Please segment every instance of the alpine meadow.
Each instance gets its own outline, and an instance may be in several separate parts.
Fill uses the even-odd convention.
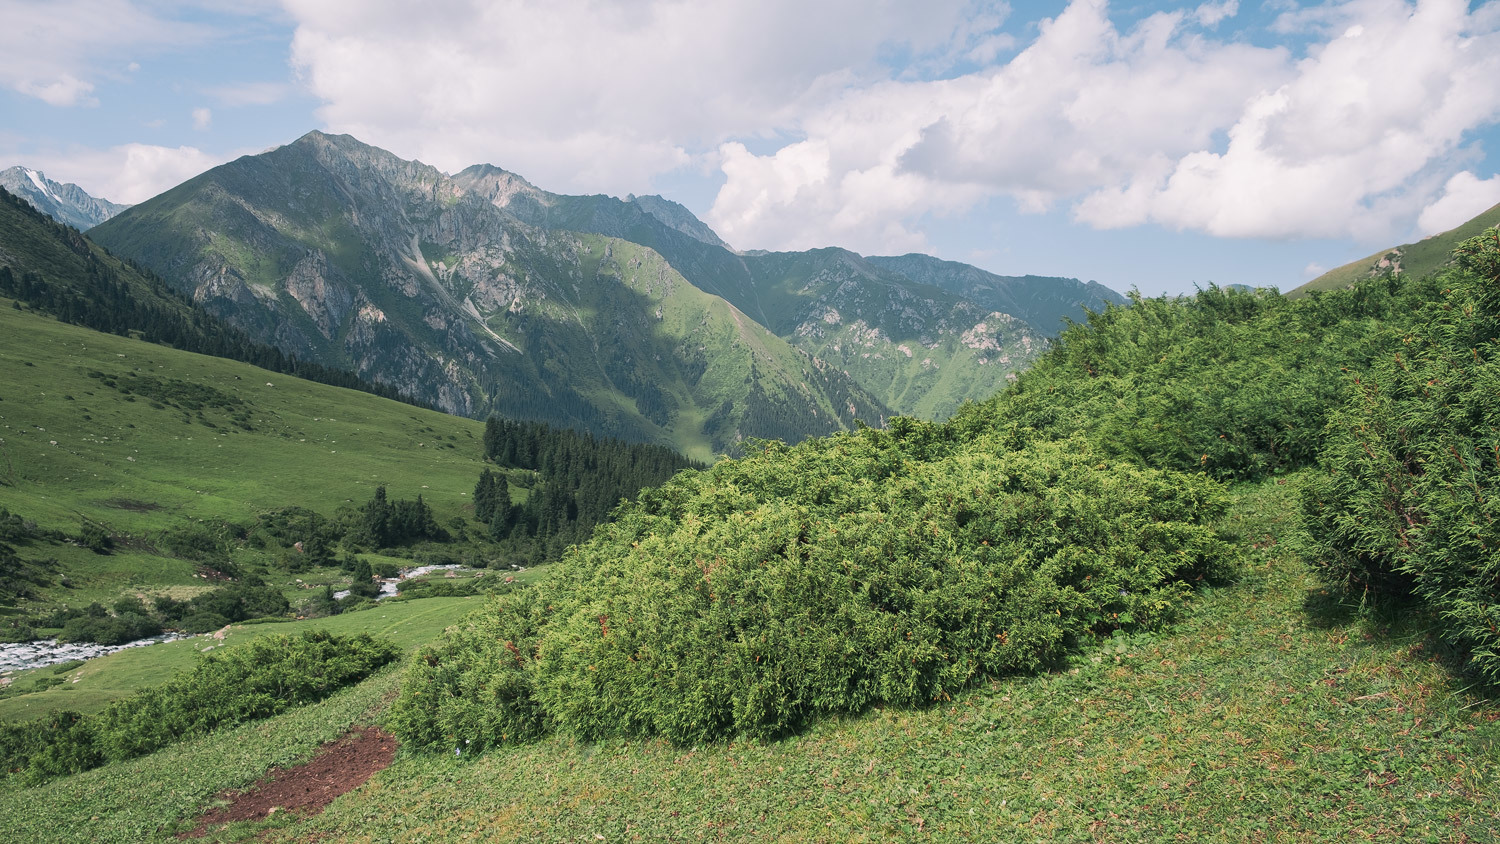
[[[532,0],[414,3],[0,0],[0,842],[1063,842],[1067,844],[1500,844],[1500,85],[1500,0],[1280,0],[1268,3],[938,0],[922,3]]]
[[[1302,297],[1211,287],[1187,298],[1136,298],[1074,324],[1012,386],[937,423],[907,417],[803,442],[747,441],[744,456],[654,479],[556,560],[511,581],[450,628],[407,639],[412,656],[365,681],[358,649],[338,658],[342,680],[267,637],[228,649],[263,648],[245,667],[300,660],[268,697],[206,699],[232,662],[147,672],[147,684],[121,688],[106,707],[7,728],[7,816],[38,841],[68,829],[118,841],[189,829],[213,798],[309,751],[277,740],[241,749],[246,761],[173,791],[147,812],[125,810],[142,784],[241,742],[231,725],[251,719],[271,738],[320,718],[319,736],[365,722],[387,725],[403,747],[394,765],[323,812],[213,827],[222,839],[565,837],[595,829],[608,836],[683,837],[712,828],[734,838],[988,838],[999,833],[1069,840],[1260,840],[1271,824],[1298,839],[1419,837],[1453,841],[1494,826],[1496,597],[1488,491],[1500,466],[1489,394],[1500,322],[1500,235],[1493,229],[1457,244],[1451,266],[1423,279],[1392,275]],[[274,599],[257,613],[318,613],[318,600],[352,565],[392,559],[409,539],[378,532],[375,502],[320,513],[316,493],[288,497],[306,510],[220,509],[220,527],[185,532],[143,505],[137,522],[97,520],[115,555],[157,554],[159,575],[131,574],[129,592],[156,592],[154,613],[137,600],[136,616],[170,628],[220,607],[171,583],[173,559],[261,583]],[[169,349],[67,328],[100,352],[46,376],[90,405],[31,426],[68,443],[106,406],[148,440],[157,416],[223,441],[255,436],[260,464],[304,446],[283,429],[304,399],[241,398],[189,409],[202,366]],[[514,560],[529,501],[557,501],[533,520],[594,512],[546,477],[573,477],[590,441],[496,419],[455,441],[472,472],[426,488],[443,523],[412,546],[435,560]],[[48,504],[8,533],[17,607],[71,605],[56,586],[106,596],[69,542],[63,510]],[[116,470],[106,485],[68,485],[73,500],[148,500],[149,488]],[[58,331],[37,302],[15,314],[9,338]],[[394,605],[338,615],[339,631],[379,631]],[[22,514],[32,476],[13,450],[6,499]],[[196,714],[166,745],[139,726],[171,719],[174,706]],[[13,704],[82,693],[30,678]],[[114,347],[127,360],[149,353],[155,378],[109,370]],[[282,697],[306,671],[334,685],[312,697]],[[396,693],[348,707],[337,703],[371,683]],[[151,475],[192,469],[164,451]],[[410,435],[442,441],[441,430],[417,418]],[[394,645],[360,645],[388,661]],[[352,461],[368,447],[349,431]],[[100,622],[130,616],[120,601]],[[520,559],[547,560],[545,543]],[[513,504],[512,483],[533,491]]]

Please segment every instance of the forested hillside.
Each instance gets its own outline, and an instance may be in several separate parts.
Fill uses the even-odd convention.
[[[531,490],[523,504],[512,504],[506,472],[483,471],[473,494],[475,517],[486,526],[506,557],[544,561],[557,559],[566,547],[586,539],[596,525],[605,521],[621,500],[634,498],[642,489],[657,486],[684,469],[705,467],[663,446],[594,438],[591,434],[553,428],[543,423],[514,421],[492,417],[486,422],[482,444],[484,457],[503,470],[519,470],[528,476]]]

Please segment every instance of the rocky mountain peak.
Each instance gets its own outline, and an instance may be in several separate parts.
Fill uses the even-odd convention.
[[[732,247],[724,241],[706,224],[690,212],[685,206],[657,195],[636,196],[632,194],[628,196],[626,201],[637,206],[647,214],[679,232],[686,234],[703,243],[733,251]]]
[[[48,178],[41,171],[22,166],[13,166],[0,172],[0,185],[13,194],[21,197],[38,210],[58,221],[83,231],[104,222],[130,206],[94,197],[74,183],[61,184]]]
[[[466,168],[453,176],[453,181],[460,189],[481,199],[524,220],[545,213],[545,209],[555,204],[555,196],[540,189],[519,175],[490,164],[479,164]]]

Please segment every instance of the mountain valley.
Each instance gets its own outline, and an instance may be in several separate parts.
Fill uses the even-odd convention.
[[[682,207],[656,197],[559,196],[542,191],[515,175],[486,164],[449,176],[348,138],[312,133],[285,147],[218,167],[95,228],[90,236],[116,253],[138,261],[250,335],[295,355],[402,389],[449,412],[475,417],[496,413],[669,445],[700,459],[735,450],[745,437],[796,440],[903,413],[942,419],[966,400],[990,395],[1044,350],[1063,319],[1125,301],[1104,287],[1065,279],[1007,278],[921,256],[868,260],[839,248],[784,254],[734,252]]]
[[[1492,453],[1500,233],[1490,227],[1456,243],[1436,274],[1389,273],[1301,298],[1236,287],[1133,300],[1052,333],[1111,292],[1067,280],[1001,277],[923,255],[862,257],[848,249],[737,253],[682,208],[655,197],[553,197],[491,167],[449,176],[342,137],[317,135],[206,173],[82,235],[0,196],[0,629],[15,640],[167,628],[201,635],[0,678],[0,814],[19,840],[145,841],[201,832],[218,841],[546,839],[909,840],[1481,840],[1500,825],[1500,742],[1487,493],[1500,474]],[[355,733],[384,742],[386,768],[313,815],[281,810],[219,826],[216,809],[267,774],[324,754]],[[403,582],[399,598],[377,600],[378,583],[422,564],[457,567]],[[497,410],[593,430],[583,434],[480,415]],[[699,467],[644,441],[670,445],[714,463]]]

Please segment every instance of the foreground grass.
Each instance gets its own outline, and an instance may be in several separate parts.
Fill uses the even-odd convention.
[[[1244,536],[1248,562],[1238,585],[1205,591],[1184,620],[1166,634],[1118,640],[1053,674],[999,681],[927,711],[874,710],[858,717],[821,723],[802,736],[770,744],[736,742],[686,748],[657,741],[584,744],[563,737],[470,758],[405,753],[394,766],[317,817],[238,826],[215,833],[219,840],[305,841],[605,840],[962,841],[1410,841],[1500,841],[1500,709],[1464,694],[1417,623],[1390,624],[1334,606],[1294,551],[1290,485],[1240,488],[1232,526]],[[352,702],[333,715],[336,700],[377,700],[394,682],[384,674],[342,697],[290,715],[0,799],[0,817],[19,819],[20,839],[143,840],[195,816],[213,792],[253,780],[255,764],[315,748],[302,740],[292,751],[288,731],[309,728],[321,736],[359,716]],[[145,797],[139,810],[123,797],[134,790]]]
[[[126,650],[93,660],[62,675],[64,684],[46,690],[0,700],[0,721],[27,720],[65,709],[91,715],[105,708],[110,702],[139,690],[165,682],[178,672],[191,668],[200,652],[206,649],[239,644],[270,633],[298,634],[305,630],[320,629],[340,635],[363,633],[384,637],[409,650],[436,638],[440,632],[479,606],[480,598],[433,598],[385,604],[369,609],[332,617],[272,624],[230,625],[222,641],[205,635],[173,642]],[[54,669],[44,668],[24,673],[52,677]]]
[[[1249,544],[1245,575],[1235,587],[1206,591],[1191,614],[1167,635],[1118,641],[1060,673],[998,682],[931,711],[879,711],[818,726],[801,737],[771,744],[735,743],[683,749],[659,742],[587,745],[560,738],[471,759],[410,755],[321,816],[292,828],[261,831],[272,841],[323,835],[340,840],[650,840],[1297,841],[1494,841],[1500,833],[1500,713],[1492,704],[1464,696],[1417,626],[1378,629],[1378,622],[1331,609],[1305,564],[1287,550],[1294,531],[1290,485],[1241,488],[1233,525]]]

